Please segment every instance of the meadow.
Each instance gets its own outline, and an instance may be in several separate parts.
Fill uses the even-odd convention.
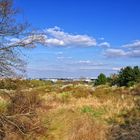
[[[0,140],[139,140],[140,138],[140,85],[138,84],[132,87],[121,87],[104,85],[100,86],[96,86],[92,83],[87,83],[80,81],[72,82],[68,82],[58,81],[54,83],[50,81],[30,80],[19,80],[3,79],[0,83]]]
[[[24,0],[0,0],[0,140],[140,140],[140,60],[140,41],[139,36],[140,32],[139,7],[139,0],[133,1],[105,1],[93,0],[79,1],[73,0],[67,1],[49,0],[51,1],[41,0],[32,0],[28,1]],[[72,77],[76,78],[81,77],[90,77],[91,82],[82,81],[82,80],[72,82],[60,80],[56,82],[32,79],[24,79],[24,77],[40,78],[57,77],[65,78]]]

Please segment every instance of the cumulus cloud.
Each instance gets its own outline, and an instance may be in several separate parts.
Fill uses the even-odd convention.
[[[140,57],[140,50],[130,50],[116,49],[108,49],[105,51],[105,55],[108,57]]]
[[[122,45],[120,49],[115,49],[113,48],[105,50],[105,55],[109,57],[140,57],[140,40],[136,40],[131,43],[126,44]]]
[[[111,47],[110,43],[108,42],[102,42],[97,44],[98,48],[99,47],[105,48],[104,53],[105,56],[114,58],[114,57],[118,58],[123,57],[127,57],[131,58],[134,57],[132,58],[136,57],[140,57],[140,40],[137,40],[133,41],[133,43],[130,43],[122,45],[118,48],[115,48]]]
[[[34,42],[42,44],[46,46],[53,47],[73,47],[71,46],[80,47],[89,47],[96,46],[96,39],[90,36],[86,35],[77,34],[73,34],[65,32],[58,27],[56,26],[52,28],[44,29],[43,31],[39,31],[35,33],[33,34],[35,35],[26,36],[28,37],[18,39],[16,38],[9,39],[8,45],[17,45],[30,44]]]
[[[121,46],[121,49],[115,49],[113,48],[105,50],[105,55],[109,57],[125,57],[134,58],[135,57],[139,58],[140,56],[140,40],[136,40],[131,43],[125,44]]]
[[[47,38],[46,36],[46,40],[43,42],[41,42],[45,45],[50,46],[64,46],[64,42],[61,40],[59,40],[55,38]]]
[[[117,57],[126,56],[127,54],[128,53],[121,49],[108,49],[105,51],[105,55],[109,57]]]
[[[134,49],[140,49],[140,40],[137,40],[132,43],[126,44],[122,46],[122,47]]]
[[[35,33],[32,35],[22,38],[19,39],[15,38],[9,39],[7,44],[5,44],[3,45],[10,46],[14,45],[17,46],[27,46],[27,47],[33,46],[39,43],[45,45],[45,46],[56,47],[90,47],[97,46],[103,48],[105,48],[105,50],[104,54],[108,57],[140,57],[140,40],[133,41],[132,43],[125,44],[120,47],[119,49],[113,48],[112,49],[110,43],[105,41],[98,43],[97,43],[95,38],[92,37],[87,35],[75,34],[65,32],[60,28],[56,26],[55,27],[46,29],[42,31],[41,32],[41,33],[38,32],[37,34]],[[82,61],[78,63],[89,64],[91,63],[88,61]],[[57,59],[65,59],[61,57]],[[57,54],[60,55],[62,55],[62,53]]]
[[[56,45],[61,46],[81,46],[85,47],[96,46],[96,39],[94,39],[94,38],[87,35],[81,35],[77,34],[77,35],[72,34],[62,31],[59,27],[55,26],[54,28],[49,28],[44,30],[44,31],[48,37],[49,36],[52,39],[58,40],[57,41]],[[53,44],[49,44],[47,45],[51,45]],[[53,40],[52,41],[53,43]]]
[[[128,52],[127,51],[127,55],[130,57],[140,57],[140,50],[132,50]]]

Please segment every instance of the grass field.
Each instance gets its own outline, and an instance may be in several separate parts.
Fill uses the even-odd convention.
[[[0,139],[3,140],[140,140],[140,86],[138,85],[130,88],[122,87],[118,87],[100,86],[94,87],[92,83],[88,84],[80,82],[74,83],[64,83],[60,81],[56,83],[35,80],[29,81],[14,81],[11,85],[11,81],[4,86],[1,81],[0,100]]]

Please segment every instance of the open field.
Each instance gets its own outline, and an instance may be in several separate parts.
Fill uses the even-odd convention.
[[[0,140],[140,140],[140,18],[138,18],[140,14],[139,6],[140,0],[81,0],[16,0],[0,0]]]
[[[140,86],[138,85],[134,87],[129,88],[123,87],[118,87],[100,86],[94,87],[91,82],[88,84],[80,82],[74,83],[64,83],[60,81],[56,83],[35,80],[29,81],[20,81],[16,80],[8,84],[7,80],[5,87],[1,81],[0,100],[0,139],[3,140],[43,140],[139,140],[140,138],[140,96]]]

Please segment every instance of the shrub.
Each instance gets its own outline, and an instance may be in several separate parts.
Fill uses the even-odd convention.
[[[133,67],[133,68],[129,66],[126,67],[121,69],[118,75],[118,77],[117,81],[119,86],[131,86],[135,84],[135,82],[139,82],[140,80],[140,70],[138,66]]]
[[[17,92],[13,95],[11,95],[10,102],[8,108],[8,113],[13,114],[18,113],[16,114],[22,113],[26,113],[35,111],[36,108],[41,104],[41,100],[38,94],[37,93],[29,92]]]
[[[98,77],[96,81],[95,80],[95,85],[102,85],[106,84],[107,80],[106,76],[102,73],[98,76]]]
[[[0,134],[1,139],[11,140],[13,136],[13,138],[14,140],[23,139],[27,139],[27,137],[31,137],[28,139],[34,139],[39,135],[43,135],[43,133],[45,133],[46,128],[42,125],[42,121],[41,120],[37,114],[37,108],[41,106],[41,100],[39,96],[37,94],[33,93],[16,92],[15,94],[10,95],[9,103],[6,108],[6,110],[5,112],[0,114],[0,126],[1,126],[0,130],[2,130]],[[29,136],[31,135],[32,137]]]

